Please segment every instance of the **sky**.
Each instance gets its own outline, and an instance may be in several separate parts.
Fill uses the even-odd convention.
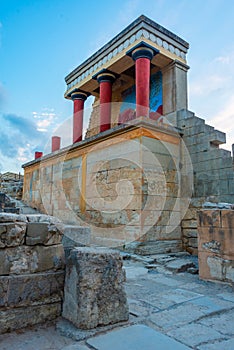
[[[234,2],[230,0],[131,0],[122,1],[102,0],[97,1],[63,0],[0,0],[0,172],[13,171],[22,173],[21,164],[34,159],[34,152],[43,150],[59,126],[72,116],[73,103],[63,97],[66,87],[64,79],[67,74],[116,35],[141,14],[145,15],[189,42],[190,46],[187,59],[190,68],[188,76],[189,109],[212,126],[227,133],[227,143],[223,148],[230,150],[234,138]],[[93,100],[89,97],[86,106],[90,106]]]

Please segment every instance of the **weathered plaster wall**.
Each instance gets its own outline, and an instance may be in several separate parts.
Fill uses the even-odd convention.
[[[3,333],[56,318],[61,314],[61,308],[64,284],[64,254],[61,242],[62,236],[59,226],[58,220],[44,215],[23,215],[0,213],[0,333]]]
[[[198,225],[198,246],[199,268],[199,275],[201,279],[224,281],[234,283],[234,247],[233,243],[234,237],[234,210],[203,210],[199,212]]]

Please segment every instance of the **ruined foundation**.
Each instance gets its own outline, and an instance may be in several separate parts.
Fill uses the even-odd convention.
[[[0,334],[11,331],[54,319],[61,314],[62,301],[64,284],[64,252],[61,242],[62,234],[55,224],[56,219],[47,216],[35,215],[26,215],[8,214],[2,213],[0,216]]]

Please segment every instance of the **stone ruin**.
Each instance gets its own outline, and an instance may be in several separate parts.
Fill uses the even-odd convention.
[[[82,228],[67,226],[54,217],[37,214],[23,215],[0,213],[0,334],[23,328],[55,319],[63,314],[63,317],[69,320],[80,329],[90,329],[100,325],[107,325],[128,320],[129,313],[126,296],[123,286],[125,276],[122,269],[122,259],[117,251],[94,249],[83,246],[83,240],[87,244],[90,234],[88,230],[82,231]],[[64,234],[67,235],[64,241],[65,250],[61,242]]]
[[[145,255],[186,251],[199,256],[200,278],[233,283],[233,251],[230,246],[233,239],[233,210],[218,209],[202,210],[205,203],[234,202],[234,176],[232,152],[219,148],[227,140],[225,135],[188,110],[187,99],[187,66],[186,55],[190,44],[145,16],[140,16],[131,24],[66,77],[67,89],[64,97],[74,102],[72,145],[61,148],[60,136],[52,136],[51,153],[36,152],[35,159],[23,165],[24,171],[23,201],[42,212],[58,218],[67,226],[62,248],[60,230],[53,231],[53,224],[42,216],[38,221],[24,217],[2,219],[1,227],[0,266],[1,275],[0,306],[1,320],[7,317],[9,323],[1,322],[2,331],[14,329],[22,318],[21,325],[27,325],[29,315],[33,324],[34,316],[39,320],[55,317],[60,314],[64,283],[64,268],[66,259],[66,275],[63,316],[81,328],[89,328],[128,319],[128,311],[125,294],[122,288],[123,277],[121,260],[117,252],[92,248],[98,246],[116,248],[130,252]],[[90,95],[95,96],[87,130],[83,134],[84,102]],[[79,245],[74,238],[77,233],[77,227],[83,226],[79,230]],[[16,290],[13,286],[22,282],[22,289]],[[30,311],[25,317],[22,313],[26,306]],[[86,273],[91,279],[88,284]]]
[[[74,104],[73,127],[73,144],[60,149],[60,139],[57,135],[52,138],[52,152],[43,156],[42,152],[36,153],[36,159],[23,165],[25,176],[23,199],[28,204],[42,212],[56,216],[66,223],[91,227],[91,244],[110,247],[120,247],[125,250],[145,255],[185,250],[192,254],[198,254],[197,227],[197,213],[206,201],[234,203],[234,182],[233,159],[231,152],[219,147],[227,141],[225,134],[211,126],[188,109],[187,100],[187,75],[188,67],[186,57],[189,45],[186,41],[144,16],[140,16],[126,28],[103,47],[76,68],[65,79],[68,86],[64,96]],[[84,103],[90,95],[95,97],[90,115],[88,130],[84,136],[83,129]]]
[[[0,174],[0,193],[6,194],[12,198],[15,199],[19,200],[22,198],[23,186],[23,180],[24,178],[20,173],[18,174],[10,172],[5,172],[7,173]]]

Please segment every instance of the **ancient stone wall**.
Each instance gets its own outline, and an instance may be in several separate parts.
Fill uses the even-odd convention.
[[[227,141],[225,133],[217,130],[211,126],[206,124],[204,120],[195,116],[191,111],[183,110],[177,113],[178,125],[183,130],[183,139],[188,149],[193,166],[194,180],[194,191],[189,210],[182,221],[183,244],[185,249],[194,254],[197,254],[197,220],[196,213],[206,201],[234,203],[234,175],[233,158],[230,151],[218,148]]]
[[[234,237],[234,210],[203,210],[199,211],[198,226],[198,246],[199,268],[199,277],[206,280],[214,280],[234,283],[234,247],[233,243]]]
[[[61,227],[58,221],[45,215],[23,215],[0,213],[0,333],[6,332],[54,319],[61,314],[61,307],[64,284],[64,254],[63,247],[61,243],[62,236],[61,231]]]
[[[173,131],[160,129],[156,131],[139,128],[116,135],[111,136],[108,140],[103,140],[94,145],[87,143],[86,147],[78,148],[65,156],[49,159],[27,168],[25,173],[24,200],[31,205],[41,210],[57,217],[67,223],[91,227],[91,242],[103,246],[124,246],[129,250],[143,254],[181,251],[182,246],[180,222],[181,218],[181,199],[183,195],[181,191],[181,177],[180,164],[184,163],[181,157],[181,147],[179,135]],[[184,174],[183,179],[183,192],[187,180]]]

